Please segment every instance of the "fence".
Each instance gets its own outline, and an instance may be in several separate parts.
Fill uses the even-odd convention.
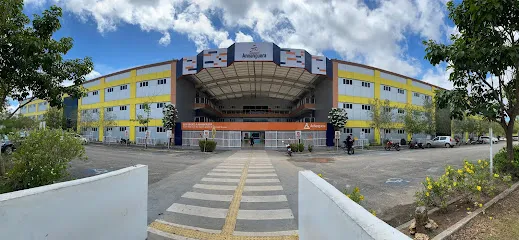
[[[117,143],[119,138],[108,136],[104,136],[103,144],[104,143],[108,144],[113,143]]]
[[[217,131],[214,139],[217,143],[217,147],[224,147],[228,148],[241,147],[241,131]],[[203,139],[203,131],[182,131],[182,146],[197,146],[199,145],[198,141]],[[209,139],[213,140],[212,139],[212,132]]]
[[[94,137],[91,133],[90,135],[83,135],[81,136],[85,138],[90,142],[96,142],[98,141],[98,137]]]
[[[265,147],[270,148],[285,147],[287,143],[297,143],[295,135],[295,131],[265,131]],[[301,131],[301,141],[305,146],[309,145],[318,146],[326,146],[326,131]]]
[[[146,142],[146,138],[138,137],[136,139],[136,145],[145,145],[147,141],[147,145],[156,145],[157,143],[157,139],[153,138],[148,138]]]
[[[354,147],[357,149],[364,149],[364,146],[368,145],[369,147],[369,139],[358,139],[354,141]]]

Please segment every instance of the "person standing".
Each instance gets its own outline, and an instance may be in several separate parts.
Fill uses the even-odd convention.
[[[254,139],[251,135],[250,140],[250,144],[252,148],[254,144]]]
[[[347,152],[350,156],[351,154],[351,149],[353,145],[353,139],[351,134],[349,135],[348,135],[346,139],[346,144]]]

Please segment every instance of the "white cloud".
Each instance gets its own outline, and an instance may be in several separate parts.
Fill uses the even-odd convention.
[[[160,38],[159,43],[161,45],[165,46],[169,45],[171,41],[170,36],[171,35],[167,32],[164,33],[162,38]]]
[[[99,71],[92,70],[90,73],[85,76],[86,81],[87,80],[90,80],[98,77],[101,76],[101,73],[97,72]]]
[[[7,105],[7,111],[10,113],[14,112],[19,106],[19,102],[14,100],[10,98],[8,98]]]
[[[453,84],[449,80],[450,73],[452,73],[452,70],[451,70],[439,65],[432,69],[428,69],[423,76],[422,79],[424,81],[434,85],[439,86],[446,89],[451,89],[453,88]]]
[[[244,34],[244,33],[240,31],[236,33],[235,43],[236,42],[253,42],[254,40],[252,36],[250,35]]]
[[[307,0],[194,0],[190,1],[178,0],[54,0],[66,9],[85,20],[92,19],[96,22],[99,32],[115,31],[120,24],[130,24],[138,26],[145,31],[156,31],[164,34],[159,43],[165,45],[169,42],[167,32],[172,31],[185,35],[196,44],[197,51],[214,46],[226,47],[233,43],[228,31],[237,31],[235,41],[251,41],[253,36],[242,33],[247,31],[260,38],[255,41],[271,41],[283,47],[304,48],[314,55],[328,50],[337,52],[343,59],[363,63],[407,75],[416,76],[422,73],[420,62],[410,56],[407,50],[407,36],[418,36],[422,39],[444,40],[446,35],[456,31],[445,24],[445,0],[397,0],[377,1],[376,7],[370,9],[363,1],[355,0],[329,1]],[[222,24],[215,24],[219,17]]]

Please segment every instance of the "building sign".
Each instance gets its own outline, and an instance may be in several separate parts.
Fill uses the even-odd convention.
[[[273,61],[273,43],[235,43],[235,61]]]
[[[214,128],[215,130],[232,131],[302,131],[326,131],[327,127],[327,124],[323,122],[302,123],[298,122],[182,122],[182,130],[200,131],[207,130],[211,130]]]
[[[296,140],[297,140],[301,139],[301,131],[295,131],[295,136]]]

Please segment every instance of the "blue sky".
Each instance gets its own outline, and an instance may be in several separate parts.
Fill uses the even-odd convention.
[[[74,47],[65,57],[72,58],[92,57],[96,69],[88,77],[95,77],[131,67],[195,55],[202,49],[223,47],[227,47],[235,41],[263,41],[274,42],[281,47],[306,49],[312,54],[323,54],[329,58],[336,58],[370,65],[420,79],[444,87],[451,87],[447,80],[448,74],[444,66],[432,67],[424,58],[423,40],[430,39],[446,43],[451,33],[456,33],[456,29],[447,17],[445,0],[363,0],[322,1],[316,0],[299,1],[281,0],[198,0],[194,1],[174,0],[26,0],[24,12],[28,15],[39,14],[51,5],[55,4],[63,8],[62,28],[55,34],[56,38],[67,36],[74,38]]]

